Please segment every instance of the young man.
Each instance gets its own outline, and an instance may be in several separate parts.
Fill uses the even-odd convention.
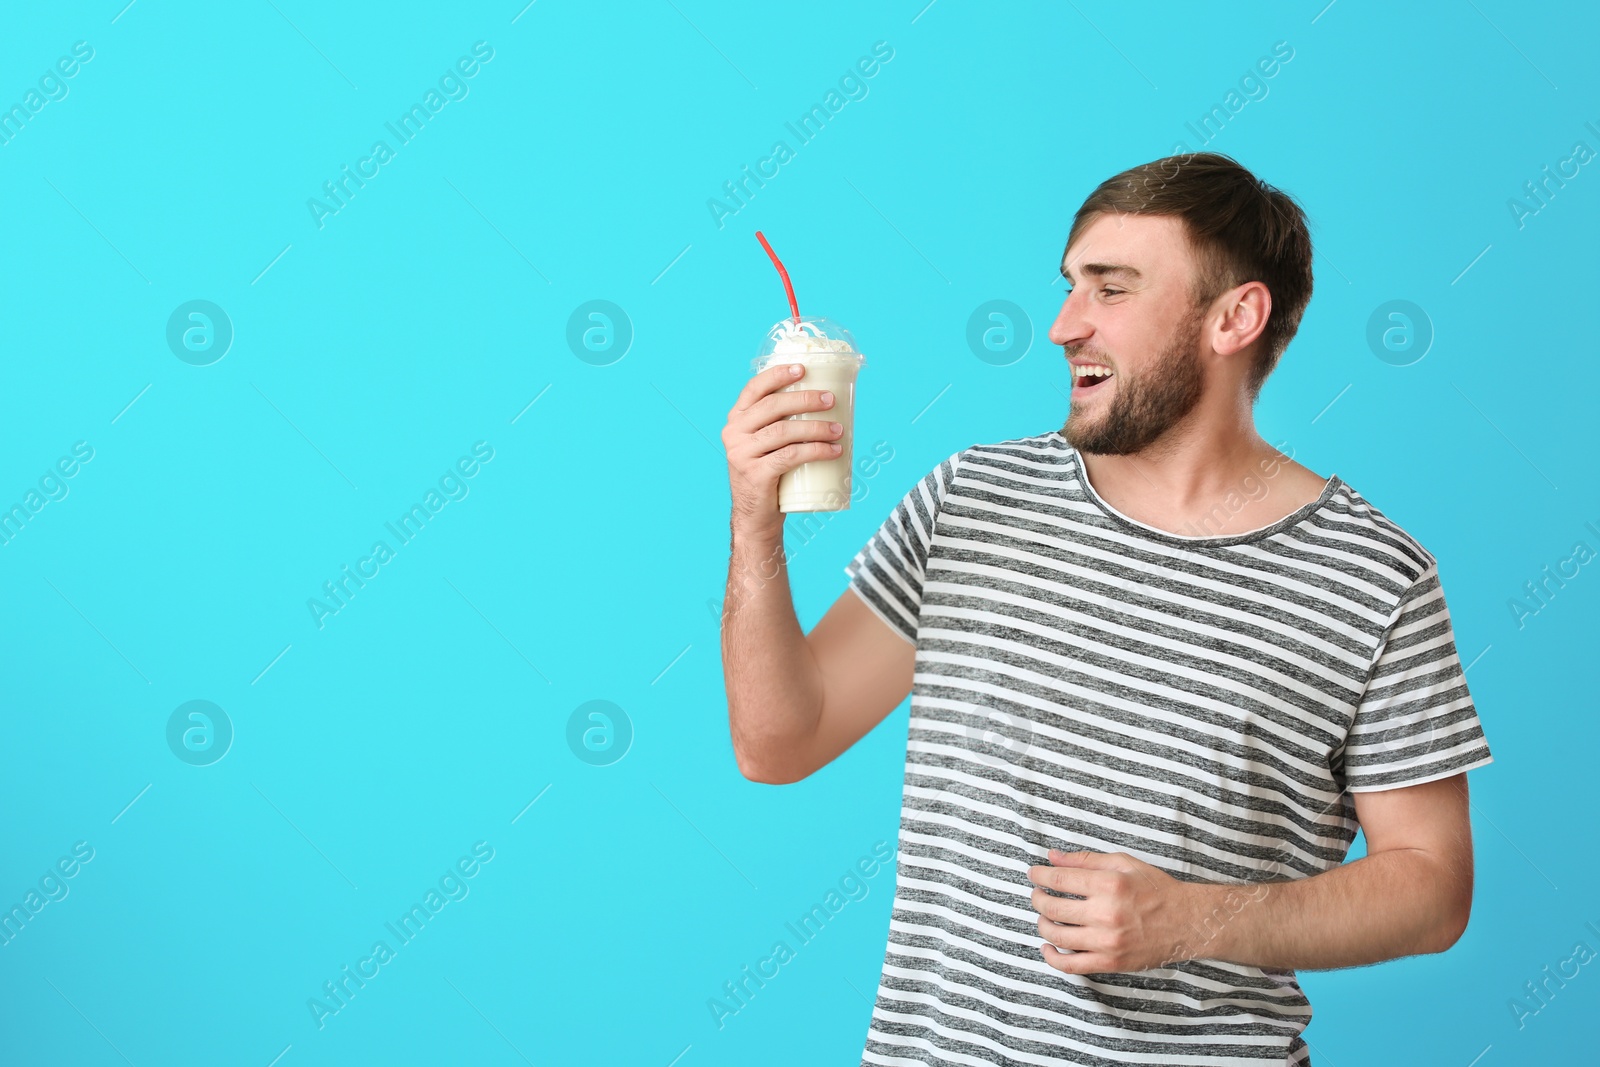
[[[862,1064],[1309,1064],[1303,1032],[1311,1013],[1293,970],[1347,967],[1450,948],[1466,927],[1473,890],[1466,771],[1492,762],[1457,652],[1435,557],[1337,475],[1319,476],[1270,447],[1253,429],[1252,403],[1297,327],[1312,290],[1312,248],[1300,208],[1227,157],[1208,153],[1152,161],[1098,186],[1074,218],[1061,269],[1072,286],[1049,333],[1075,370],[1069,416],[1061,430],[958,450],[921,478],[846,568],[851,585],[808,636],[798,629],[784,571],[776,478],[797,463],[831,455],[829,423],[785,416],[828,406],[815,392],[778,393],[788,368],[771,368],[745,386],[724,428],[735,512],[723,638],[731,733],[741,772],[757,782],[795,782],[833,760],[912,694],[895,896],[886,955]],[[1343,864],[1359,825],[1369,855]]]

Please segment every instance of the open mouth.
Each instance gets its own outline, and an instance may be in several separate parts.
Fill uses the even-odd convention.
[[[1115,376],[1110,373],[1099,373],[1091,369],[1082,370],[1073,367],[1073,394],[1088,394],[1099,390]]]

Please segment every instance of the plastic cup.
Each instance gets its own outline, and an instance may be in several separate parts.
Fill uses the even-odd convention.
[[[807,368],[804,376],[778,391],[818,390],[835,394],[832,407],[792,414],[788,418],[839,422],[843,427],[841,452],[835,458],[805,462],[779,476],[778,503],[780,512],[840,511],[850,508],[853,434],[854,392],[859,369],[867,363],[848,330],[822,317],[802,317],[797,324],[792,317],[783,320],[770,329],[752,365],[752,376],[776,364],[801,363]]]

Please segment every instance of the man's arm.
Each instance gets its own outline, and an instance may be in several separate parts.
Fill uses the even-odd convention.
[[[785,575],[759,590],[735,590],[730,582],[728,605],[738,596],[742,611],[737,617],[725,609],[723,636],[731,735],[739,768],[747,779],[768,784],[786,784],[804,779],[839,756],[892,712],[912,689],[915,647],[879,617],[855,591],[847,587],[809,634],[802,637],[794,612]]]
[[[1053,897],[1036,887],[1033,897],[1046,943],[1040,949],[1051,966],[1072,974],[1152,969],[1183,959],[1218,959],[1267,968],[1314,970],[1358,966],[1407,955],[1443,952],[1460,939],[1472,906],[1473,865],[1467,783],[1464,772],[1432,782],[1388,790],[1353,793],[1357,814],[1367,840],[1368,856],[1312,877],[1237,885],[1182,882],[1150,865],[1123,854],[1051,852],[1051,866],[1031,866],[1028,876],[1038,885],[1083,896],[1083,900]]]
[[[832,457],[844,428],[834,431],[826,420],[798,416],[832,407],[834,399],[818,390],[795,390],[805,367],[774,365],[750,378],[730,411],[722,436],[729,464],[732,507],[729,575],[721,622],[722,650],[732,744],[740,771],[750,780],[771,784],[797,782],[833,760],[890,713],[912,689],[915,644],[848,587],[809,635],[802,633],[792,602],[782,537],[785,514],[779,510],[778,488],[782,475],[805,462]]]
[[[1233,913],[1223,901],[1233,886],[1197,885],[1201,921],[1217,931],[1215,939],[1197,949],[1194,956],[1272,967],[1314,970],[1358,966],[1408,955],[1443,952],[1456,943],[1468,924],[1473,890],[1473,859],[1466,773],[1462,772],[1433,782],[1387,790],[1353,793],[1357,815],[1367,842],[1367,856],[1311,877],[1262,884],[1262,899]]]

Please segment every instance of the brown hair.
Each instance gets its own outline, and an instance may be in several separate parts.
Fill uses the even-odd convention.
[[[1179,217],[1182,221],[1198,266],[1190,288],[1196,307],[1202,307],[1229,288],[1251,281],[1261,281],[1271,294],[1271,312],[1260,339],[1261,347],[1247,382],[1252,403],[1296,331],[1313,289],[1312,247],[1303,211],[1290,195],[1262,181],[1228,155],[1204,152],[1162,158],[1124,171],[1100,183],[1075,214],[1067,243],[1069,249],[1084,229],[1102,215],[1112,213]]]

